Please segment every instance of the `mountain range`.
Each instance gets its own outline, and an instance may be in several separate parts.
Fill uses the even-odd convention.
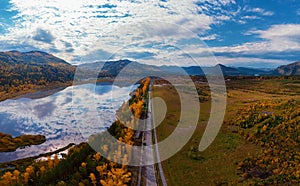
[[[261,69],[242,67],[229,67],[221,64],[211,67],[207,67],[191,66],[187,67],[169,66],[159,66],[143,64],[129,60],[105,61],[100,61],[78,65],[72,65],[64,60],[47,53],[39,51],[24,52],[14,51],[7,52],[0,52],[0,85],[8,84],[9,85],[27,83],[35,84],[59,81],[60,82],[71,81],[73,78],[76,70],[84,77],[90,78],[95,77],[115,77],[120,74],[129,77],[133,75],[140,76],[152,75],[157,76],[164,74],[176,75],[185,73],[189,75],[205,75],[214,73],[217,69],[221,69],[225,76],[264,76],[287,75],[300,75],[300,62],[296,62],[291,64],[281,66],[275,69]]]
[[[178,75],[183,74],[194,75],[198,75],[202,76],[204,75],[213,74],[221,70],[224,76],[267,76],[290,75],[300,75],[300,71],[299,66],[300,66],[300,62],[291,64],[289,65],[281,66],[275,69],[263,69],[243,67],[230,67],[220,64],[210,67],[191,66],[187,67],[169,66],[159,66],[143,64],[135,62],[128,60],[120,60],[116,61],[106,61],[82,64],[77,67],[83,71],[93,72],[96,73],[100,72],[98,77],[104,77],[111,76],[113,77],[117,75],[121,72],[124,76],[132,75],[162,75],[166,74],[171,75]],[[297,64],[299,65],[292,65]]]
[[[58,82],[65,82],[73,80],[73,76],[75,71],[75,67],[65,61],[50,54],[44,52],[36,51],[26,52],[10,51],[8,52],[0,52],[0,86],[6,86],[5,90],[7,91],[7,87],[11,87],[13,86],[17,87],[24,84],[39,85],[45,85],[49,83]]]

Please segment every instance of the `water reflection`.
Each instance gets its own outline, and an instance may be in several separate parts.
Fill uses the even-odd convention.
[[[96,86],[92,84],[83,84],[85,85],[71,86],[61,91],[47,97],[35,99],[29,98],[21,98],[14,100],[7,100],[0,103],[0,131],[15,136],[22,134],[41,134],[46,136],[47,140],[44,144],[37,146],[33,146],[23,149],[19,149],[15,152],[0,153],[0,162],[9,161],[55,150],[71,143],[79,143],[86,140],[92,134],[100,132],[110,125],[115,120],[115,112],[120,106],[122,102],[129,99],[129,92],[135,88],[134,86],[124,87],[120,87],[107,84],[97,84]]]

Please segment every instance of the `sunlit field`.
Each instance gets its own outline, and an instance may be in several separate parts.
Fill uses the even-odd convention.
[[[299,80],[295,79],[274,78],[260,79],[256,78],[250,79],[233,79],[227,78],[226,82],[227,86],[227,106],[225,120],[217,137],[211,145],[203,152],[198,152],[198,146],[206,126],[210,111],[209,87],[205,84],[196,84],[197,89],[203,90],[204,93],[198,95],[208,95],[206,99],[199,102],[201,108],[199,121],[195,132],[190,141],[175,155],[162,163],[164,168],[167,179],[168,185],[238,185],[261,184],[286,184],[297,185],[299,182],[299,134],[300,130],[299,125],[300,108],[299,107],[300,95]],[[171,85],[153,86],[154,96],[158,96],[164,99],[168,107],[168,111],[164,120],[156,129],[159,140],[162,140],[172,133],[178,122],[180,111],[180,103],[173,100],[179,100],[176,90]]]

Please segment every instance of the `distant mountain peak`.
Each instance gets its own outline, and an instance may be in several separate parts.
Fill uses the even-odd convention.
[[[300,75],[300,61],[295,62],[290,64],[280,66],[273,71],[277,74],[284,75]]]
[[[23,54],[36,54],[45,55],[49,55],[53,56],[53,55],[46,52],[36,50],[36,51],[23,52]]]
[[[224,65],[220,63],[219,62],[216,66],[215,64],[215,67],[228,67]]]
[[[68,63],[64,60],[54,56],[54,55],[46,53],[47,52],[37,51],[22,52],[15,50],[12,51],[0,52],[0,62],[9,64],[10,65],[23,63],[26,64],[33,64],[37,65],[48,64],[48,65],[52,64],[71,65]]]
[[[22,52],[15,50],[10,50],[12,51],[3,52],[6,53],[16,53],[21,54]]]

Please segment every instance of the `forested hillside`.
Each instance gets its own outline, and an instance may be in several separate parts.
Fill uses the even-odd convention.
[[[65,61],[54,56],[43,52],[36,51],[23,53],[15,51],[9,52],[0,52],[0,91],[1,101],[11,96],[16,95],[20,92],[26,92],[31,91],[38,87],[64,83],[74,80],[73,79],[74,72],[76,68]]]

